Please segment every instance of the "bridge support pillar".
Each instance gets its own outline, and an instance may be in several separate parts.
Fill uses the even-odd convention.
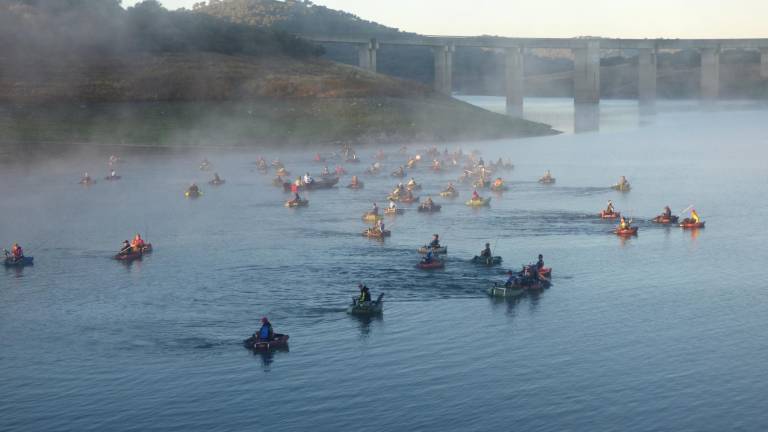
[[[575,107],[574,126],[575,132],[585,132],[599,130],[600,74],[600,46],[599,41],[588,41],[584,47],[573,50],[574,56],[574,101]]]
[[[377,52],[379,45],[376,39],[371,39],[368,43],[362,44],[358,46],[359,60],[359,67],[373,72],[377,72]]]
[[[452,44],[441,46],[433,47],[435,76],[434,83],[435,90],[446,95],[451,95],[452,87],[453,51],[454,53],[455,48]]]
[[[719,72],[720,60],[719,58],[720,52],[719,48],[701,48],[701,97],[703,101],[710,102],[717,100],[719,93]]]
[[[584,48],[573,49],[574,57],[574,99],[576,104],[591,103],[595,104],[600,102],[600,46],[598,41],[589,41]]]
[[[638,81],[638,96],[639,104],[641,108],[641,112],[652,112],[655,105],[657,94],[657,61],[656,50],[651,48],[643,48],[639,50],[638,65],[639,80]]]
[[[506,110],[507,114],[513,117],[522,118],[524,113],[524,95],[525,91],[524,80],[524,49],[521,47],[515,47],[505,49],[506,59],[506,72],[505,76],[506,84]]]
[[[761,78],[766,79],[768,79],[768,48],[761,48],[760,53],[761,51],[761,63],[760,74]]]

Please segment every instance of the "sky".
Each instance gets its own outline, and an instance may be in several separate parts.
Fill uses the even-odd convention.
[[[768,38],[768,0],[314,0],[314,3],[356,14],[362,18],[407,31],[430,35],[493,35],[513,37],[559,37],[594,36],[631,38]],[[184,7],[190,8],[197,0],[159,0],[169,9]],[[130,6],[137,0],[124,0],[123,5]]]

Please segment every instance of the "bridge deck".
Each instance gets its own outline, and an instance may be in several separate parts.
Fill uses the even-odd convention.
[[[768,39],[621,39],[599,38],[515,38],[484,36],[463,37],[459,36],[417,36],[409,35],[401,37],[389,37],[375,38],[379,44],[388,45],[427,46],[439,46],[452,45],[458,47],[471,47],[504,49],[509,48],[553,48],[572,49],[585,48],[589,42],[599,42],[600,48],[605,49],[640,49],[644,48],[671,49],[717,48],[724,49],[768,49]],[[306,35],[302,37],[317,42],[326,43],[367,44],[372,39],[353,36]]]

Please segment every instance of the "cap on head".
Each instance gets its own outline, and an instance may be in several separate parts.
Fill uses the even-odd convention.
[[[261,318],[261,322],[263,323],[267,323],[268,322],[268,318],[265,316]]]

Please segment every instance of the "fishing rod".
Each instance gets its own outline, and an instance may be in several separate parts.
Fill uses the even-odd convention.
[[[679,212],[681,215],[689,210],[693,208],[693,205],[689,205],[689,206]]]

